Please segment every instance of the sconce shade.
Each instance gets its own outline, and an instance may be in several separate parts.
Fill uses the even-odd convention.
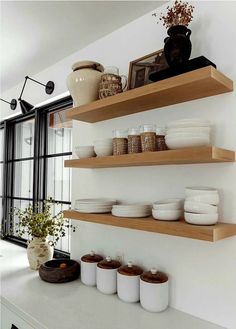
[[[19,101],[21,108],[22,114],[25,114],[28,113],[32,108],[33,110],[34,106],[27,102],[27,101],[19,99]]]
[[[17,100],[16,99],[12,99],[10,103],[10,106],[11,110],[15,110],[17,106]]]
[[[45,87],[45,92],[48,94],[52,94],[54,90],[55,86],[54,82],[52,81],[48,81]]]

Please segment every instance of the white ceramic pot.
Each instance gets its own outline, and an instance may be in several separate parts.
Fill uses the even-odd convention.
[[[117,292],[117,269],[121,266],[120,262],[113,260],[109,256],[104,260],[102,261],[97,264],[97,289],[103,293],[106,294],[113,294]]]
[[[83,284],[90,286],[95,286],[96,284],[96,273],[97,263],[104,259],[103,258],[103,257],[97,254],[96,255],[94,251],[91,251],[90,254],[85,255],[81,257],[81,280]]]
[[[47,239],[43,238],[41,238],[33,237],[31,241],[29,241],[27,248],[27,255],[29,263],[31,269],[35,270],[39,270],[40,265],[50,260],[52,260],[53,256],[54,248],[49,243]]]
[[[75,63],[72,67],[73,72],[68,75],[67,80],[67,86],[72,97],[74,102],[74,106],[78,106],[92,102],[98,99],[98,94],[99,84],[101,77],[102,73],[104,69],[102,65],[98,63],[90,61],[84,61]]]
[[[118,270],[117,275],[117,289],[118,297],[123,301],[132,303],[133,302],[138,302],[140,299],[140,276],[143,272],[142,268],[139,267],[132,264],[132,262],[127,262],[129,263],[125,266],[121,266]]]
[[[142,274],[140,278],[140,302],[143,308],[148,311],[153,312],[160,312],[165,310],[168,306],[168,297],[169,293],[168,282],[168,278],[166,274],[156,271],[158,270],[154,268],[149,271]]]

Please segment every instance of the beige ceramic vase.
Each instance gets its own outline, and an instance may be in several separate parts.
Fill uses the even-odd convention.
[[[49,243],[47,239],[43,238],[41,238],[33,237],[31,241],[29,241],[27,249],[27,255],[29,263],[31,269],[36,270],[38,270],[41,264],[45,263],[47,261],[51,260],[53,257],[54,248]]]
[[[68,75],[67,82],[67,86],[72,97],[73,98],[74,106],[78,106],[92,102],[98,99],[99,81],[100,83],[101,76],[104,69],[102,65],[96,62],[88,61],[82,61],[74,64],[72,67],[73,72]]]

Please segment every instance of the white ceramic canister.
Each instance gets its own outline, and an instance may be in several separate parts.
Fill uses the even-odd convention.
[[[96,255],[94,251],[91,251],[90,254],[87,254],[81,257],[81,280],[83,284],[90,286],[95,286],[96,284],[96,273],[97,263],[104,259],[103,258],[103,257],[97,254]]]
[[[160,312],[164,310],[168,307],[168,298],[169,294],[168,283],[168,276],[162,272],[158,272],[156,268],[153,268],[149,271],[143,273],[140,277],[140,302],[143,308],[148,311],[153,312]]]
[[[97,264],[97,289],[103,293],[106,294],[112,294],[116,293],[117,289],[117,270],[121,265],[122,264],[118,261],[114,260],[113,261],[109,255],[105,260],[103,260]]]
[[[74,106],[78,106],[92,102],[98,99],[99,81],[100,83],[101,76],[104,69],[102,65],[96,62],[90,61],[80,61],[73,64],[72,68],[73,72],[71,72],[67,78],[67,86],[72,97],[74,102]]]
[[[117,289],[118,297],[122,300],[126,302],[138,302],[140,299],[140,276],[143,272],[143,269],[140,267],[132,264],[132,262],[128,262],[126,266],[122,266],[118,269],[117,276]]]

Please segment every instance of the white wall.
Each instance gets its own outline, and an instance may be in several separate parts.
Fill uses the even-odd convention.
[[[113,256],[123,252],[125,261],[130,259],[146,267],[156,266],[170,275],[171,281],[171,306],[231,329],[236,329],[236,287],[235,283],[236,271],[236,236],[214,244],[188,239],[80,222],[80,230],[72,237],[72,257],[77,258],[92,249]],[[220,207],[221,220],[236,223],[236,190],[235,186],[236,172],[236,164],[204,164],[202,165],[189,165],[91,170],[77,169],[73,171],[72,190],[73,200],[84,197],[114,197],[122,201],[144,201],[151,202],[165,197],[184,196],[184,186],[195,185],[205,185],[220,188],[222,201]],[[155,122],[160,125],[174,119],[188,117],[200,117],[210,119],[215,127],[215,145],[235,150],[236,131],[235,92],[173,106],[160,110],[156,110],[94,124],[75,122],[73,144],[90,144],[96,138],[110,137],[113,129],[139,125],[144,123]],[[113,65],[118,66],[122,74],[127,73],[129,61],[156,50],[162,48],[166,31],[161,25],[157,25],[150,13],[83,49],[37,75],[36,78],[43,80],[54,80],[57,86],[56,95],[66,90],[65,79],[73,62],[84,59],[95,59],[106,66]],[[236,47],[232,37],[236,27],[236,3],[228,1],[202,1],[195,3],[194,21],[191,25],[193,49],[192,56],[204,55],[217,64],[219,69],[234,80],[236,73],[235,61]],[[27,99],[34,103],[41,101],[44,95],[30,89]],[[19,86],[5,93],[8,98],[14,97]]]

